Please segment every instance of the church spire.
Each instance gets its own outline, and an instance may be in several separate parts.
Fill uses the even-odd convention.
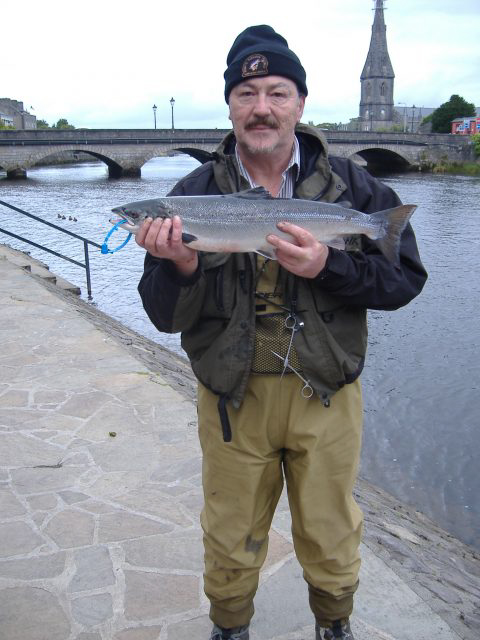
[[[365,64],[360,78],[361,84],[360,118],[364,121],[364,129],[368,130],[391,127],[393,123],[393,111],[394,103],[393,99],[394,77],[393,69],[388,52],[384,14],[384,0],[374,0],[374,17],[370,45]]]

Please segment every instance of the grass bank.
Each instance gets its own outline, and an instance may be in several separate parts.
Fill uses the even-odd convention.
[[[455,174],[473,176],[480,176],[480,164],[472,162],[473,163],[448,163],[436,165],[432,168],[433,173],[451,174]]]

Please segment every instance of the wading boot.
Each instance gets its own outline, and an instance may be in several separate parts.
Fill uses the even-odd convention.
[[[249,625],[227,629],[221,628],[214,624],[210,638],[210,640],[249,640]]]
[[[326,628],[320,627],[317,622],[315,627],[316,633],[316,640],[333,640],[337,639],[346,640],[354,640],[354,637],[350,628],[349,620],[338,620],[333,622],[331,627]],[[322,636],[322,632],[325,634]]]

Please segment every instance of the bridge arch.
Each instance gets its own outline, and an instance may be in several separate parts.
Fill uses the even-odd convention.
[[[400,150],[394,150],[387,148],[366,146],[355,149],[353,154],[348,156],[357,155],[367,162],[367,169],[373,173],[399,171],[405,171],[412,166],[412,160],[404,153]]]
[[[103,153],[86,148],[79,148],[78,145],[62,145],[61,147],[42,149],[37,151],[30,166],[32,166],[40,163],[48,157],[58,155],[65,152],[72,152],[76,154],[80,153],[89,155],[101,161],[107,165],[110,177],[119,177],[123,172],[122,166],[113,159]]]
[[[110,177],[119,177],[123,174],[123,170],[121,166],[116,162],[112,159],[105,155],[94,151],[86,150],[81,150],[82,153],[90,155],[95,158],[103,162],[107,165]],[[76,153],[80,152],[77,148]]]

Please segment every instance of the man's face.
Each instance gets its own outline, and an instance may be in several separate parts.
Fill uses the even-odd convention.
[[[230,93],[229,100],[230,117],[238,145],[243,152],[249,155],[280,153],[285,154],[291,153],[295,126],[302,116],[305,100],[304,96],[299,95],[296,84],[289,79],[279,76],[267,76],[249,79],[235,86]]]

